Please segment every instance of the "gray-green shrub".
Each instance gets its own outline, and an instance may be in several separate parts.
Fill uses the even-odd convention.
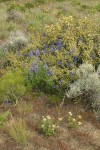
[[[67,94],[66,92],[68,98],[72,98],[76,97],[81,96],[83,101],[85,101],[86,105],[86,107],[90,106],[90,107],[92,106],[98,113],[100,110],[100,82],[99,71],[100,66],[99,66],[97,71],[95,71],[95,69],[91,64],[85,63],[81,65],[80,66],[77,70],[76,73],[78,77],[77,81],[76,81],[70,85],[70,88],[68,92],[67,90]]]

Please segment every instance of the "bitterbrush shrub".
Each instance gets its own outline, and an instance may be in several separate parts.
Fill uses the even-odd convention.
[[[100,62],[100,25],[96,24],[94,20],[85,17],[80,19],[72,18],[74,17],[71,16],[67,17],[63,17],[58,20],[56,24],[46,25],[43,30],[43,33],[39,33],[31,29],[32,34],[30,39],[31,43],[24,49],[20,51],[20,56],[17,57],[19,64],[20,60],[30,68],[33,63],[38,60],[38,62],[42,62],[47,68],[48,66],[48,74],[51,80],[55,82],[56,84],[55,88],[59,88],[59,84],[60,84],[60,88],[65,89],[69,84],[73,82],[77,79],[77,74],[76,76],[75,71],[79,65],[80,66],[83,63],[87,62],[94,65],[97,68]]]
[[[0,79],[0,101],[3,102],[1,101],[6,101],[11,100],[9,101],[15,102],[22,96],[24,95],[26,89],[24,81],[24,77],[21,71],[9,71],[3,75]]]
[[[73,83],[70,85],[70,89],[66,94],[68,98],[74,98],[80,96],[82,101],[84,101],[86,105],[86,108],[91,107],[93,107],[96,111],[96,112],[100,113],[100,82],[99,71],[96,72],[94,67],[91,64],[85,63],[81,65],[80,65],[78,69],[77,70],[78,80]],[[100,67],[99,65],[98,69]],[[99,113],[98,115],[100,115]]]

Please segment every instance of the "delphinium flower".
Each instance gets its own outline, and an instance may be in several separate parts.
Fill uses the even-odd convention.
[[[61,79],[58,81],[61,83],[64,81]]]
[[[73,54],[75,51],[74,47],[71,51]]]
[[[53,47],[51,47],[51,51],[54,52],[55,52],[55,48]]]
[[[40,50],[38,48],[36,51],[36,56],[39,57],[40,55]]]
[[[44,69],[47,70],[48,70],[48,66],[46,62],[44,65]]]
[[[13,103],[9,100],[5,100],[4,103],[6,105],[12,104]]]
[[[30,57],[32,58],[34,55],[33,56],[33,51],[31,50],[30,49],[29,56]]]
[[[41,34],[45,37],[46,37],[46,33]]]
[[[75,62],[79,61],[78,60],[78,59],[75,55],[73,58],[74,63]]]
[[[70,71],[69,74],[71,76],[74,74]]]
[[[52,87],[55,89],[58,87],[55,85]]]
[[[62,66],[60,65],[62,65],[62,61],[58,61],[58,65]]]
[[[51,76],[53,74],[48,70],[47,72],[48,76]]]
[[[55,44],[57,46],[58,50],[60,50],[62,46],[62,41],[60,39],[58,40],[57,41]]]
[[[95,58],[94,54],[91,54],[90,56],[93,60]]]
[[[32,73],[33,72],[37,73],[38,71],[38,65],[36,61],[34,61],[30,68],[30,72]]]
[[[19,50],[18,52],[18,56],[20,56],[21,55]]]

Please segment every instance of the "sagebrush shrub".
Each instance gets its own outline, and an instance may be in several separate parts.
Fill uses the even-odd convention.
[[[70,85],[70,90],[66,93],[68,98],[72,98],[80,96],[85,103],[86,103],[86,108],[87,106],[91,106],[98,112],[100,109],[100,80],[98,72],[96,72],[94,68],[91,64],[85,63],[86,64],[82,64],[77,70],[77,74],[79,78],[75,82]]]
[[[28,42],[28,40],[26,36],[20,31],[15,31],[17,32],[12,32],[10,35],[8,43],[8,49],[11,50],[15,51],[20,49],[26,46]]]

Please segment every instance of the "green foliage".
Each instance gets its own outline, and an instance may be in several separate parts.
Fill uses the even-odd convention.
[[[15,4],[11,4],[8,10],[9,11],[14,10],[18,11],[25,12],[25,7],[23,5]]]
[[[46,93],[50,93],[50,94],[54,93],[56,94],[57,92],[58,91],[53,88],[55,83],[50,78],[47,73],[43,66],[44,65],[41,65],[35,62],[33,62],[33,64],[31,66],[29,71],[26,71],[25,76],[26,85],[28,89],[40,91],[40,90],[46,92]]]
[[[55,134],[56,125],[54,124],[53,123],[52,119],[49,115],[47,116],[42,118],[42,120],[40,124],[40,129],[42,132],[43,133],[47,136],[50,136]]]
[[[18,143],[23,145],[26,144],[27,141],[30,133],[29,132],[27,129],[27,128],[26,124],[24,120],[20,118],[18,119],[14,119],[14,118],[8,122],[7,126],[8,132],[13,139]]]
[[[60,96],[54,95],[48,95],[48,103],[51,105],[59,104],[60,103],[62,98],[61,99],[61,94]]]
[[[100,5],[99,3],[96,7],[96,10],[100,12]]]
[[[29,9],[29,8],[33,8],[34,6],[34,4],[30,2],[29,2],[25,4],[25,7]]]
[[[79,115],[78,119],[76,119],[74,118],[72,113],[70,111],[67,116],[68,120],[68,127],[71,128],[76,128],[81,125],[82,125],[82,122],[80,122],[81,116]]]
[[[0,101],[9,100],[13,101],[13,102],[18,100],[18,98],[24,95],[26,89],[24,83],[24,77],[21,71],[9,71],[3,75],[0,79]]]
[[[9,114],[9,111],[7,111],[1,114],[0,115],[0,129],[2,127],[6,119]]]

